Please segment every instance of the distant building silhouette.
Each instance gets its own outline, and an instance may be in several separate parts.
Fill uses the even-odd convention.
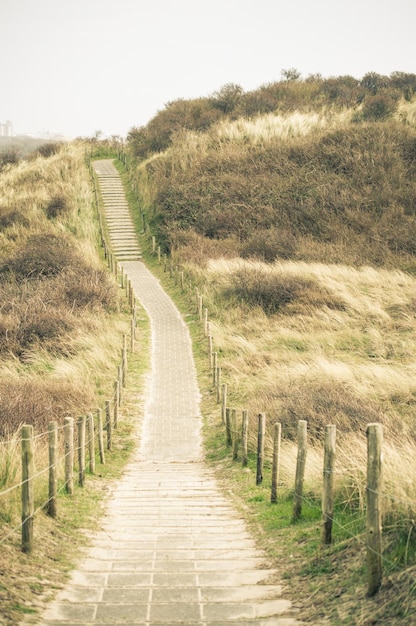
[[[9,137],[13,136],[13,126],[12,121],[8,120],[4,123],[0,122],[0,137]]]

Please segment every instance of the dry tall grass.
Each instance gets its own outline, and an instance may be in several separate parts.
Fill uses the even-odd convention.
[[[416,280],[403,272],[295,262],[277,262],[273,265],[236,259],[211,259],[203,267],[186,264],[186,269],[200,287],[210,316],[215,349],[219,352],[224,381],[228,383],[230,403],[241,409],[246,408],[252,416],[251,440],[254,448],[256,437],[255,414],[266,412],[269,426],[277,420],[282,423],[284,437],[288,440],[283,457],[283,480],[289,485],[294,473],[294,440],[298,419],[307,419],[312,447],[308,460],[307,489],[319,499],[322,480],[322,441],[325,424],[336,423],[338,431],[338,497],[344,501],[355,499],[363,506],[365,491],[365,431],[367,423],[377,421],[383,423],[385,434],[385,475],[386,497],[385,512],[398,520],[404,512],[416,514],[414,485],[416,476],[409,477],[409,464],[416,432],[414,414],[416,403],[415,368],[416,338],[415,304],[416,300]],[[271,314],[267,305],[273,299],[275,307]],[[271,446],[271,434],[269,430],[269,450]]]
[[[122,332],[127,332],[128,322],[117,316],[120,306],[117,286],[104,268],[97,254],[98,226],[94,212],[92,184],[84,160],[84,146],[75,143],[62,145],[60,150],[46,158],[42,156],[4,168],[0,178],[0,292],[0,352],[2,359],[0,370],[0,436],[7,437],[24,422],[31,423],[42,431],[51,419],[62,422],[64,415],[81,413],[97,406],[110,382],[109,378],[120,349]]]

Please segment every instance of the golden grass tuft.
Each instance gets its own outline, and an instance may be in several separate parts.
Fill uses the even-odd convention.
[[[413,441],[416,434],[414,415],[416,404],[416,370],[414,358],[416,351],[416,278],[401,271],[342,265],[288,261],[279,261],[272,264],[238,258],[214,258],[193,266],[187,258],[186,271],[198,285],[208,309],[215,350],[219,353],[223,381],[228,385],[229,407],[249,410],[251,448],[256,448],[256,414],[266,412],[268,427],[268,456],[271,454],[271,424],[280,421],[285,442],[282,453],[282,481],[289,486],[294,477],[295,443],[298,419],[307,419],[310,443],[305,489],[319,501],[322,486],[323,436],[326,424],[336,424],[338,433],[337,472],[337,499],[349,507],[362,509],[365,503],[366,427],[369,422],[381,422],[385,435],[385,514],[391,521],[416,514],[413,485],[414,477],[407,479]],[[272,311],[259,302],[253,303],[251,290],[256,294],[274,281],[291,286],[293,299]],[[401,480],[400,488],[394,485]]]

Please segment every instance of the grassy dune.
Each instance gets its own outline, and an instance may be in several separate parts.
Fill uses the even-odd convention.
[[[62,424],[66,416],[78,417],[104,408],[104,401],[113,397],[116,374],[120,359],[123,335],[130,332],[131,313],[124,294],[108,271],[99,253],[98,223],[92,182],[85,160],[84,145],[64,144],[57,152],[4,166],[0,174],[0,571],[0,623],[17,625],[24,616],[31,619],[59,587],[85,539],[78,529],[93,529],[97,522],[109,480],[117,474],[131,451],[133,421],[138,419],[138,397],[141,374],[147,363],[145,341],[145,320],[140,318],[141,355],[129,354],[129,369],[135,371],[134,380],[128,381],[120,414],[119,430],[114,433],[113,451],[94,476],[88,474],[85,487],[76,490],[73,497],[65,497],[63,455],[59,452],[58,519],[54,521],[45,514],[48,497],[48,423],[54,421],[58,423],[60,451],[63,445]],[[34,428],[36,477],[34,481],[35,497],[35,544],[31,555],[21,553],[21,488],[15,488],[21,482],[21,452],[20,429],[21,424],[32,424]]]
[[[414,618],[416,553],[414,452],[416,387],[415,382],[416,286],[414,252],[415,172],[416,160],[415,101],[401,101],[387,120],[364,121],[359,108],[331,107],[274,112],[252,118],[223,119],[204,130],[176,130],[167,149],[131,166],[131,175],[155,236],[202,294],[231,407],[249,410],[251,451],[256,448],[256,415],[263,411],[267,418],[267,459],[271,458],[272,424],[282,422],[280,505],[270,506],[270,464],[266,462],[266,479],[262,488],[253,488],[254,456],[246,472],[230,459],[214,394],[204,395],[207,453],[237,501],[279,564],[283,563],[292,589],[304,599],[303,617],[312,621],[327,615],[333,624],[407,623]],[[365,580],[366,424],[379,421],[384,429],[384,585],[375,600],[365,598]],[[334,545],[324,550],[319,541],[324,427],[328,424],[337,424],[336,516]],[[298,419],[308,420],[309,444],[306,473],[304,518],[298,526],[291,523],[291,501],[296,459],[296,427]],[[198,361],[202,385],[210,386],[205,355]],[[197,360],[204,343],[195,335]]]

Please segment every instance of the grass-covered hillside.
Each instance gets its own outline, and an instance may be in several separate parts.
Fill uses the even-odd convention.
[[[118,350],[119,337],[110,324],[111,317],[119,307],[118,289],[100,261],[96,249],[98,238],[90,176],[83,160],[84,148],[70,143],[49,154],[5,166],[0,176],[0,438],[11,434],[23,423],[33,424],[42,432],[50,419],[61,422],[66,415],[76,415],[96,407],[111,359]]]
[[[130,331],[131,313],[124,293],[108,270],[100,252],[94,189],[85,158],[85,145],[73,143],[60,146],[48,145],[27,158],[3,162],[0,175],[0,623],[9,626],[20,624],[24,618],[35,624],[37,614],[61,586],[67,571],[72,567],[86,536],[85,529],[96,529],[109,479],[118,474],[132,447],[132,427],[139,417],[137,399],[142,370],[147,364],[146,349],[143,343],[146,331],[140,334],[140,355],[129,354],[129,374],[134,367],[134,377],[126,380],[117,431],[113,433],[112,451],[106,450],[105,466],[96,444],[97,469],[94,475],[89,463],[82,488],[76,483],[73,495],[67,496],[64,476],[68,454],[63,442],[64,418],[73,417],[76,425],[80,416],[94,415],[97,434],[99,408],[102,412],[107,399],[113,411],[114,384],[124,336]],[[34,540],[30,553],[22,552],[22,448],[20,427],[24,424],[33,424],[35,474],[32,479],[34,515]],[[57,423],[58,443],[55,456],[57,496],[54,507],[55,517],[50,515],[50,459],[48,426],[52,422]],[[75,443],[77,451],[79,440],[75,427]]]
[[[271,456],[272,423],[282,422],[280,505],[272,509],[266,487],[253,493],[251,472],[244,474],[227,453],[218,404],[204,397],[208,454],[232,482],[231,491],[243,493],[243,508],[260,527],[272,552],[279,552],[279,568],[284,562],[291,586],[306,602],[302,617],[313,622],[326,615],[331,624],[407,624],[416,622],[414,574],[416,567],[415,500],[413,463],[415,431],[416,242],[416,104],[413,75],[406,75],[406,89],[397,87],[398,73],[388,78],[370,74],[361,81],[346,78],[302,80],[295,75],[247,95],[229,86],[221,95],[236,96],[235,104],[228,111],[215,105],[215,98],[169,104],[145,128],[131,130],[129,145],[131,178],[153,235],[203,297],[230,407],[249,410],[251,450],[256,448],[257,413],[265,412],[267,421],[268,460]],[[366,455],[366,425],[381,422],[384,433],[383,563],[385,580],[376,600],[366,599],[365,559]],[[324,428],[329,424],[337,425],[336,528],[333,545],[323,550],[319,540]],[[309,445],[305,483],[305,518],[294,527],[288,512],[293,491],[296,428],[299,419],[308,421]],[[158,129],[165,140],[148,148]],[[254,108],[268,96],[270,109]],[[196,111],[206,116],[198,126]]]

